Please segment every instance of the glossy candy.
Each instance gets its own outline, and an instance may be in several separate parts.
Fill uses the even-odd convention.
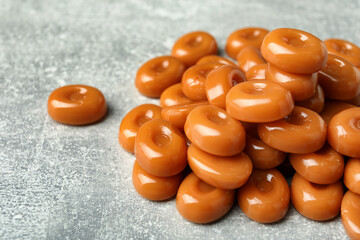
[[[296,101],[295,104],[296,106],[300,106],[306,108],[307,108],[316,112],[319,113],[323,110],[325,102],[325,95],[320,85],[317,85],[314,95],[310,98],[306,100],[300,101]]]
[[[292,203],[298,212],[304,216],[310,219],[314,220],[323,221],[331,219],[335,217],[339,214],[340,210],[341,203],[343,195],[343,187],[341,181],[336,182],[328,185],[322,185],[309,182],[296,172],[291,183],[291,199]]]
[[[152,104],[144,104],[136,107],[126,114],[122,121],[120,125],[119,131],[118,140],[121,146],[127,151],[131,153],[135,153],[134,152],[135,139],[140,128],[144,123],[150,120],[155,119],[161,119],[161,109],[159,106]]]
[[[324,41],[324,42],[327,48],[327,51],[332,54],[337,55],[345,59],[350,62],[357,67],[360,67],[360,47],[359,47],[352,43],[348,41],[340,39],[328,39]]]
[[[200,179],[209,184],[215,187],[223,189],[235,189],[240,187],[245,184],[249,177],[252,171],[252,163],[249,157],[245,153],[241,153],[237,155],[230,157],[221,157],[209,154],[203,151],[197,147],[193,144],[191,144],[188,149],[188,159],[189,165],[193,171]]]
[[[274,30],[267,34],[262,43],[261,48],[261,53],[265,60],[286,72],[301,74],[311,74],[320,70],[325,64],[327,56],[327,52],[325,44],[320,39],[309,33],[300,30],[287,28],[280,28]]]
[[[146,96],[151,97],[158,98],[165,89],[172,85],[181,81],[181,78],[185,70],[185,65],[181,61],[174,57],[170,56],[160,56],[152,59],[144,63],[139,69],[136,75],[135,83],[136,87],[140,93]]]
[[[347,109],[352,108],[354,108],[357,107],[353,105],[348,103],[337,101],[326,101],[326,102],[322,111],[320,114],[326,123],[327,124],[329,123],[332,118],[333,117],[337,114]]]
[[[194,102],[194,100],[192,100],[187,97],[183,94],[182,87],[181,83],[177,83],[169,87],[161,94],[160,99],[160,106],[164,108],[167,107],[185,104],[189,104]]]
[[[280,120],[272,122],[258,124],[258,133],[262,141],[274,148],[285,152],[302,154],[309,153],[319,150],[324,145],[326,138],[326,125],[322,118],[315,112],[305,108],[295,106],[294,110],[291,114]]]
[[[63,87],[58,88],[51,93],[48,99],[48,103],[47,107],[48,113],[52,119],[63,124],[74,125],[85,125],[93,123],[98,121],[104,117],[107,111],[107,107],[105,99],[102,93],[97,89],[93,87],[84,85],[68,85]]]
[[[262,64],[256,65],[251,68],[247,71],[245,76],[246,76],[247,81],[260,80],[266,80],[266,76],[267,64],[265,63],[266,64]]]
[[[247,81],[242,71],[236,67],[228,65],[224,65],[214,70],[208,74],[205,85],[206,93],[207,98],[210,104],[225,109],[226,105],[226,96],[232,87],[236,84]]]
[[[344,183],[347,187],[350,190],[355,193],[360,194],[360,158],[352,158],[348,160],[345,167],[344,176]]]
[[[203,57],[208,55],[212,55],[216,54],[218,50],[217,45],[215,38],[208,33],[200,31],[195,31],[197,32],[192,32],[184,35],[177,40],[174,45],[172,49],[171,55],[177,58],[183,62],[187,67],[194,65],[197,61]]]
[[[360,158],[360,106],[355,108],[351,108],[343,111],[334,116],[330,121],[328,127],[328,134],[327,139],[330,145],[338,152],[347,156],[351,157]]]
[[[239,206],[246,215],[253,220],[263,223],[270,223],[275,222],[283,218],[286,214],[289,206],[290,194],[289,188],[286,180],[278,170],[274,169],[270,169],[264,170],[254,169],[248,182],[238,190],[237,197]]]
[[[184,130],[189,140],[198,147],[204,151],[217,156],[233,156],[238,154],[245,148],[245,131],[241,123],[228,115],[223,109],[210,105],[206,106],[200,106],[190,112],[185,123]]]
[[[196,64],[211,63],[218,63],[226,65],[230,65],[236,67],[238,66],[235,63],[228,59],[227,58],[215,55],[208,55],[203,57],[199,60],[198,60]]]
[[[174,196],[177,192],[179,186],[183,178],[183,172],[176,175],[168,177],[157,177],[150,174],[143,170],[135,160],[133,168],[132,179],[134,187],[139,194],[145,198],[151,200],[156,201],[160,201],[168,199]]]
[[[282,118],[289,114],[293,109],[294,103],[290,93],[286,88],[278,84],[268,81],[257,80],[255,81],[243,82],[233,87],[228,93],[226,99],[226,109],[230,116],[236,119],[247,122],[271,122]]]
[[[247,46],[249,47],[244,47],[238,54],[236,58],[238,64],[240,69],[245,73],[252,67],[257,65],[266,63],[266,62],[261,55],[260,50],[259,48],[251,46]]]
[[[152,175],[160,177],[166,177],[173,176],[181,172],[187,165],[186,157],[187,145],[184,137],[179,130],[166,121],[158,119],[154,119],[145,123],[139,130],[135,142],[135,153],[136,159],[139,164],[144,170]]]
[[[219,219],[227,213],[233,205],[235,193],[234,190],[224,190],[211,186],[204,182],[193,173],[190,173],[183,181],[180,186],[177,194],[176,201],[176,206],[178,211],[183,217],[189,221],[196,223],[209,223]]]
[[[357,194],[350,191],[347,191],[343,198],[341,205],[341,217],[342,223],[350,239],[355,240],[359,240],[360,238],[360,220],[359,215],[360,217],[360,195]]]

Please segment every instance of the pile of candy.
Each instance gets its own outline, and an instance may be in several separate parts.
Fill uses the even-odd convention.
[[[160,201],[169,199],[176,195],[176,208],[184,218],[194,223],[209,223],[222,217],[230,210],[236,198],[241,209],[249,218],[262,223],[276,222],[286,215],[291,200],[297,211],[307,218],[320,221],[332,219],[341,212],[342,222],[351,239],[360,239],[360,73],[360,48],[346,40],[330,39],[323,42],[312,34],[296,29],[277,29],[270,32],[260,28],[244,28],[236,31],[228,37],[225,50],[230,57],[237,60],[237,64],[221,56],[217,56],[218,48],[215,38],[206,32],[194,32],[184,35],[175,42],[170,56],[156,57],[143,64],[137,72],[135,83],[140,93],[146,96],[160,99],[160,106],[152,104],[143,104],[130,111],[122,120],[119,132],[119,143],[127,151],[135,154],[136,160],[133,169],[133,184],[138,193],[149,200]],[[78,112],[56,114],[61,106],[52,93],[49,99],[48,112],[55,120],[68,124],[84,124],[83,118],[69,119],[83,114]],[[93,122],[103,117],[105,100],[98,97],[93,105],[98,114],[86,123]],[[62,96],[70,101],[78,102],[80,90],[75,90],[76,94],[63,92]],[[290,188],[284,177],[292,177]],[[81,103],[85,102],[86,98],[81,98]]]

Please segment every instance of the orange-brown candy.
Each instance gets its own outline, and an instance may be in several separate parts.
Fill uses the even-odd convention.
[[[164,108],[167,107],[185,104],[189,104],[194,102],[194,101],[190,99],[183,94],[182,87],[181,83],[177,83],[179,84],[175,84],[169,87],[161,94],[160,101],[160,106]]]
[[[344,155],[351,157],[360,158],[360,106],[355,108],[351,108],[343,111],[334,116],[330,121],[328,127],[328,134],[327,139],[330,145],[338,152]]]
[[[360,220],[359,215],[360,217],[360,195],[357,194],[350,191],[347,191],[342,200],[341,207],[341,215],[342,223],[350,239],[355,240],[359,240],[360,238]]]
[[[224,65],[220,63],[205,63],[203,64],[195,65],[187,69],[184,74],[182,78],[182,90],[184,94],[184,95],[193,100],[207,100],[205,86],[206,79],[209,73],[214,70]]]
[[[85,125],[93,123],[98,121],[104,117],[107,111],[107,107],[105,99],[102,93],[97,89],[93,87],[84,85],[70,85],[61,87],[54,90],[50,95],[48,99],[48,103],[47,107],[48,113],[52,119],[63,124],[74,125]]]
[[[280,165],[285,159],[287,154],[283,152],[275,149],[266,144],[258,137],[257,132],[247,132],[246,139],[246,144],[245,151],[251,159],[253,164],[254,168],[261,169],[268,169],[273,168]]]
[[[173,176],[181,172],[187,165],[186,157],[187,145],[186,140],[179,130],[166,121],[158,119],[147,121],[139,130],[135,142],[135,156],[139,164],[144,170],[152,175],[160,177],[166,177]]]
[[[245,73],[252,67],[257,65],[266,63],[266,62],[261,55],[260,50],[259,48],[251,46],[247,46],[249,47],[244,47],[238,54],[236,58],[238,64],[240,69]]]
[[[159,106],[152,104],[144,104],[136,107],[126,114],[122,121],[120,125],[119,131],[118,140],[121,146],[127,151],[131,153],[135,153],[134,152],[135,139],[140,128],[144,123],[150,120],[155,119],[161,119],[161,109]]]
[[[326,185],[322,185],[309,182],[299,174],[295,173],[291,183],[291,200],[293,205],[299,213],[308,218],[314,220],[323,221],[331,219],[335,217],[339,214],[340,210],[341,203],[343,195],[343,186],[341,181]]]
[[[292,73],[301,74],[311,74],[320,70],[325,65],[327,54],[326,46],[320,39],[309,33],[300,30],[287,28],[280,28],[274,30],[267,34],[262,43],[261,49],[261,53],[265,60],[281,69],[281,70]]]
[[[300,101],[296,101],[295,104],[296,106],[300,106],[306,108],[307,108],[316,112],[319,113],[322,111],[325,103],[325,97],[324,92],[321,87],[320,85],[317,85],[315,92],[315,94],[310,98],[306,100]]]
[[[224,65],[216,69],[209,73],[206,79],[205,86],[207,98],[210,104],[225,109],[226,105],[226,96],[232,87],[238,83],[246,81],[246,79],[242,71],[236,67],[228,65]]]
[[[189,165],[193,171],[200,179],[209,184],[215,187],[223,189],[235,189],[240,187],[245,184],[249,177],[252,171],[252,163],[249,157],[245,153],[241,153],[237,155],[230,157],[221,157],[209,154],[203,151],[197,147],[193,144],[191,144],[188,149],[188,159]]]
[[[266,80],[266,77],[267,63],[263,64],[256,65],[251,68],[247,71],[245,76],[246,76],[247,81],[260,80]]]
[[[226,65],[231,65],[236,67],[237,65],[235,63],[228,59],[227,58],[216,55],[209,55],[201,58],[196,64],[211,63],[218,63]]]
[[[262,141],[274,148],[285,152],[302,154],[309,153],[319,150],[324,145],[326,138],[326,126],[324,120],[314,111],[301,107],[296,106],[291,114],[280,120],[272,122],[258,124],[258,134]]]
[[[344,176],[344,183],[348,189],[355,193],[360,194],[360,159],[358,158],[352,158],[348,160],[345,167]]]
[[[212,186],[204,182],[193,173],[190,173],[183,181],[180,186],[177,194],[176,201],[176,206],[178,211],[183,217],[189,221],[196,223],[207,223],[212,222],[220,218],[226,214],[231,208],[233,204],[234,200],[235,194],[234,190],[223,190]]]
[[[152,59],[144,63],[139,69],[136,75],[135,83],[136,87],[140,93],[146,96],[156,98],[160,97],[161,93],[167,88],[172,85],[181,81],[181,78],[185,70],[185,65],[181,61],[174,57],[170,56],[160,56]]]
[[[218,50],[216,41],[214,37],[208,33],[200,31],[195,31],[197,32],[192,32],[184,35],[177,40],[174,45],[172,49],[171,55],[177,58],[183,62],[187,67],[194,65],[197,61],[203,57],[208,55],[212,55],[216,54]]]
[[[239,29],[230,34],[230,36],[228,37],[225,49],[226,52],[231,58],[236,59],[237,55],[244,47],[251,46],[255,47],[260,48],[262,42],[264,38],[269,31],[265,29],[259,28],[242,28],[244,29]]]
[[[360,107],[360,94],[358,94],[355,98],[348,100],[344,101],[346,102],[354,105],[358,107]],[[360,72],[360,69],[359,70]]]
[[[357,67],[360,67],[360,47],[359,47],[352,43],[348,41],[340,39],[328,39],[324,41],[324,42],[327,48],[327,51],[332,54],[337,55],[345,59],[350,62]]]
[[[217,156],[233,156],[240,153],[245,148],[245,131],[241,123],[231,117],[222,109],[211,105],[198,107],[190,112],[185,123],[184,130],[186,135],[191,142],[204,151]]]
[[[142,169],[136,161],[134,163],[132,177],[133,185],[137,192],[142,196],[147,199],[155,201],[160,201],[168,199],[172,197],[176,194],[180,184],[183,178],[183,173],[180,173],[174,176],[166,177],[157,177],[148,173]]]
[[[289,188],[285,178],[283,176],[278,170],[274,169],[261,170],[259,169],[254,169],[248,182],[238,190],[237,198],[239,206],[246,215],[253,220],[263,223],[270,223],[275,222],[283,218],[286,214],[289,206],[290,196]]]
[[[344,110],[351,108],[353,108],[357,107],[348,103],[337,101],[326,101],[323,109],[321,113],[320,114],[326,123],[327,124],[329,123],[333,116],[334,116]]]
[[[256,80],[258,81],[250,81],[241,83],[233,87],[228,93],[226,97],[226,109],[230,116],[236,119],[247,122],[271,122],[282,118],[289,114],[294,109],[294,103],[289,90],[279,84],[268,81]]]
[[[208,105],[209,103],[205,101],[201,101],[203,102],[196,102],[188,104],[180,105],[173,106],[164,108],[162,109],[161,114],[163,119],[170,122],[171,123],[180,130],[183,130],[186,119],[189,113],[194,109],[199,106]]]
[[[348,100],[356,97],[360,92],[360,73],[358,69],[352,64],[346,60],[338,56],[329,53],[326,64],[318,74],[318,80],[325,93],[326,98],[337,100]]]
[[[344,159],[342,155],[338,153],[329,146],[324,144],[324,147],[316,152],[312,153],[304,154],[290,154],[289,158],[292,165],[297,172],[308,181],[319,184],[329,184],[333,183],[337,181],[342,177],[344,170]]]
[[[318,79],[318,73],[308,74],[296,74],[283,71],[279,68],[269,63],[268,64],[266,74],[266,79],[277,83],[285,87],[290,91],[294,101],[300,101],[308,99],[312,97],[315,93],[316,88]]]

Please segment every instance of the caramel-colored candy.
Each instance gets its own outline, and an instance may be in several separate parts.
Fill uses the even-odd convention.
[[[358,69],[352,64],[346,60],[338,56],[329,53],[326,64],[318,74],[318,80],[325,93],[326,98],[337,100],[349,100],[355,98],[360,92],[360,73]]]
[[[225,109],[226,105],[226,96],[232,87],[236,84],[247,81],[242,71],[236,67],[228,65],[224,65],[210,72],[207,76],[205,85],[207,98],[210,104]]]
[[[299,213],[308,218],[314,220],[323,221],[331,219],[335,217],[339,214],[340,210],[341,203],[343,195],[343,186],[341,181],[326,185],[322,185],[309,182],[299,174],[295,173],[291,183],[291,200],[293,205]]]
[[[320,39],[309,33],[300,30],[287,28],[280,28],[274,30],[267,34],[262,43],[261,48],[261,53],[265,60],[286,72],[301,74],[311,74],[320,70],[325,64],[327,56],[327,52],[325,44]]]
[[[189,165],[193,171],[200,179],[209,184],[215,187],[223,189],[235,189],[240,187],[245,184],[249,177],[252,171],[252,163],[249,157],[245,153],[241,153],[237,155],[229,157],[222,157],[213,155],[205,152],[200,149],[193,144],[191,144],[188,149],[188,159]]]
[[[350,191],[347,191],[343,198],[341,205],[341,215],[342,223],[349,237],[353,240],[359,240],[360,238],[360,217],[359,219],[360,213],[360,195],[357,194]]]
[[[172,49],[171,55],[177,58],[183,62],[187,67],[194,65],[197,61],[203,57],[208,55],[212,55],[216,54],[218,50],[216,41],[214,37],[208,33],[200,31],[195,31],[197,32],[192,32],[184,35],[177,40],[174,45]]]
[[[182,78],[182,90],[184,94],[184,95],[193,100],[207,100],[205,86],[206,79],[209,73],[214,70],[224,65],[220,63],[205,63],[203,64],[195,65],[187,69],[184,74]]]
[[[236,119],[247,122],[270,122],[281,119],[290,113],[294,107],[294,103],[289,90],[279,84],[268,81],[256,80],[258,81],[250,81],[241,83],[231,88],[226,97],[226,109],[229,115]]]
[[[234,190],[223,190],[212,186],[204,182],[193,173],[190,173],[183,181],[180,186],[177,194],[176,201],[176,206],[178,211],[183,217],[189,221],[196,223],[209,223],[219,219],[227,213],[231,208],[233,204],[234,200],[235,194]]]
[[[358,158],[352,158],[348,160],[345,167],[344,176],[344,180],[343,178],[344,183],[348,189],[355,193],[360,194],[360,159]]]
[[[160,201],[168,199],[174,196],[177,192],[180,184],[183,178],[183,174],[182,172],[174,176],[166,177],[157,177],[150,174],[143,170],[136,161],[134,163],[132,177],[133,185],[137,192],[142,196],[147,199],[155,201]]]
[[[357,67],[360,67],[360,47],[348,41],[340,39],[328,39],[324,41],[324,42],[327,48],[327,51],[332,54],[337,55],[345,59],[350,62]]]
[[[179,130],[166,121],[158,119],[147,121],[139,130],[135,142],[135,156],[139,164],[144,170],[152,175],[160,177],[166,177],[173,176],[181,172],[187,165],[186,157],[187,145],[186,140]]]
[[[250,46],[260,48],[262,42],[264,38],[269,31],[265,29],[261,28],[242,28],[244,29],[239,29],[230,34],[230,36],[228,37],[225,49],[226,52],[231,58],[236,59],[237,54],[245,47]]]
[[[296,106],[300,106],[306,108],[307,108],[316,112],[319,113],[323,110],[325,102],[325,95],[320,85],[317,85],[315,93],[312,97],[306,100],[300,101],[296,101],[295,104]]]
[[[160,99],[160,106],[164,108],[167,107],[179,105],[188,104],[192,103],[195,101],[190,99],[183,94],[182,87],[181,83],[177,83],[179,84],[175,84],[169,87],[161,94]]]
[[[139,69],[136,75],[135,83],[136,87],[140,93],[146,96],[156,98],[160,97],[161,93],[167,88],[172,85],[181,81],[181,78],[185,70],[185,65],[181,61],[174,57],[170,56],[160,56],[152,59],[143,64]]]
[[[344,159],[342,155],[338,153],[329,146],[324,144],[324,147],[316,152],[312,153],[304,154],[290,154],[289,158],[292,165],[297,172],[308,181],[319,184],[329,184],[333,183],[337,181],[342,177],[344,170]]]
[[[266,62],[261,55],[260,50],[259,48],[251,46],[247,46],[249,47],[244,47],[238,54],[236,58],[238,64],[240,69],[245,73],[251,68],[257,65],[266,63]]]
[[[360,158],[360,106],[355,108],[351,108],[343,111],[334,116],[330,121],[328,127],[328,131],[327,140],[332,147],[338,152],[349,157]]]
[[[216,55],[209,55],[201,58],[196,64],[211,63],[218,63],[226,65],[230,65],[236,67],[238,66],[235,63],[228,59],[227,58]]]
[[[290,192],[286,180],[278,170],[274,169],[268,169],[264,170],[254,169],[248,182],[244,186],[239,189],[237,196],[238,203],[243,212],[252,220],[263,223],[270,223],[278,221],[286,215],[289,206],[290,196]]]
[[[184,130],[186,135],[191,142],[204,151],[217,156],[233,156],[238,154],[245,148],[245,131],[241,123],[231,117],[222,109],[211,105],[201,106],[196,108],[189,114],[185,123]]]
[[[349,100],[345,100],[345,102],[349,103],[358,107],[360,107],[360,95],[359,93],[356,97]],[[360,69],[359,70],[360,72]]]
[[[105,99],[102,93],[97,89],[93,87],[84,85],[70,85],[58,88],[51,93],[48,99],[47,109],[49,114],[51,118],[58,122],[63,124],[74,125],[85,125],[89,124],[94,123],[102,119],[105,115],[107,111],[107,107]]]
[[[326,138],[326,126],[324,121],[315,111],[296,106],[291,114],[280,120],[272,122],[258,124],[258,134],[262,141],[274,148],[285,152],[302,154],[309,153],[319,150],[324,145]]]
[[[263,64],[256,65],[251,68],[247,71],[245,76],[246,76],[247,81],[260,80],[266,80],[266,77],[267,63]]]
[[[333,117],[337,114],[347,109],[352,108],[354,108],[357,107],[353,105],[348,103],[337,101],[326,101],[326,102],[322,111],[320,114],[326,123],[327,124],[329,123],[332,118]]]

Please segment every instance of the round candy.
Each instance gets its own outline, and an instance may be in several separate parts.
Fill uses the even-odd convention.
[[[344,183],[348,189],[355,193],[360,194],[360,159],[358,158],[352,158],[348,160],[345,167],[344,176],[344,180],[343,178]]]
[[[84,85],[70,85],[58,88],[51,93],[48,99],[48,106],[47,104],[48,113],[52,119],[63,124],[74,125],[85,125],[96,122],[103,118],[107,111],[107,107],[105,99],[102,93],[97,89],[93,87]]]
[[[326,101],[326,102],[322,111],[320,114],[326,123],[327,124],[329,123],[332,118],[332,117],[341,112],[344,110],[351,108],[355,108],[356,106],[353,105],[348,103],[337,101]]]
[[[183,178],[182,172],[174,176],[168,177],[157,177],[150,174],[143,170],[135,160],[133,168],[132,179],[134,187],[139,194],[145,198],[151,200],[156,201],[160,201],[168,199],[172,197],[176,194],[180,184]]]
[[[355,240],[360,239],[360,217],[359,219],[360,213],[360,195],[357,194],[350,191],[347,191],[343,198],[341,205],[341,217],[342,223],[346,231],[346,232],[350,238]]]
[[[280,120],[272,122],[258,124],[258,134],[262,141],[274,148],[285,152],[302,154],[309,153],[319,150],[324,145],[326,138],[326,126],[324,120],[315,112],[305,108],[296,106],[291,114]]]
[[[226,52],[231,58],[236,59],[237,54],[245,47],[250,46],[260,48],[262,42],[264,38],[269,31],[265,29],[261,28],[242,28],[244,29],[239,29],[234,32],[228,37],[225,49]]]
[[[208,74],[205,85],[207,98],[210,104],[225,109],[226,105],[226,96],[232,87],[238,83],[246,81],[246,79],[242,71],[236,67],[228,65],[224,65],[214,70]]]
[[[213,155],[205,152],[200,149],[193,144],[191,144],[188,149],[188,158],[189,166],[198,177],[205,182],[215,187],[223,189],[235,189],[240,187],[245,184],[249,177],[252,171],[252,163],[249,157],[245,153],[241,153],[237,155],[230,157],[222,157]]]
[[[356,97],[360,92],[360,73],[358,69],[352,64],[346,60],[338,56],[332,54],[328,54],[328,58],[326,64],[318,74],[318,79],[319,83],[323,89],[327,98],[337,100],[349,100]]]
[[[195,31],[197,32],[192,32],[184,35],[177,40],[174,45],[172,49],[171,55],[177,58],[183,62],[187,67],[194,65],[197,61],[203,57],[208,55],[212,55],[216,54],[218,50],[216,41],[214,37],[208,33],[200,31]]]
[[[306,100],[300,101],[296,101],[295,104],[296,106],[300,106],[306,108],[307,108],[316,112],[319,113],[322,111],[325,103],[325,95],[320,85],[317,85],[315,92],[315,94],[310,98]]]
[[[308,218],[314,220],[323,221],[331,219],[335,217],[339,214],[340,210],[341,203],[343,195],[343,186],[340,180],[336,182],[328,185],[321,185],[309,182],[296,172],[291,183],[291,200],[293,205],[299,213]]]
[[[268,64],[266,74],[266,79],[277,83],[285,87],[290,91],[294,101],[300,101],[308,99],[312,97],[315,93],[316,88],[318,79],[318,73],[308,74],[298,74],[290,73],[283,71],[279,68],[271,64]]]
[[[360,67],[360,47],[359,47],[352,43],[348,41],[340,39],[328,39],[324,41],[324,42],[327,48],[327,51],[332,54],[337,55],[345,59],[350,62],[357,67]]]
[[[187,148],[187,144],[185,139],[178,129],[172,126],[169,122],[158,119],[147,121],[139,130],[135,142],[135,153],[136,159],[141,167],[147,172],[154,176],[165,177],[173,176],[181,172],[187,165],[186,155]]]
[[[299,74],[311,74],[320,70],[325,64],[327,56],[327,50],[325,44],[320,39],[309,33],[300,30],[287,28],[280,28],[274,30],[267,34],[262,43],[261,50],[262,56],[270,63],[287,72]]]
[[[270,169],[264,170],[254,169],[248,182],[244,186],[240,188],[237,195],[238,203],[243,212],[252,220],[263,223],[270,223],[275,222],[283,218],[286,214],[289,206],[290,196],[289,188],[285,178],[283,176],[277,169]]]
[[[193,103],[194,101],[190,99],[183,94],[182,87],[181,83],[177,83],[169,87],[161,94],[160,99],[160,106],[164,108],[167,107],[185,104]]]
[[[329,184],[333,183],[337,181],[342,177],[344,170],[344,159],[342,155],[338,153],[329,146],[324,144],[324,147],[316,152],[312,153],[304,154],[290,154],[289,158],[292,165],[296,171],[298,173],[307,180],[314,183],[321,184]]]
[[[247,71],[245,76],[246,76],[247,81],[260,80],[266,80],[266,76],[267,64],[265,63],[266,64],[262,64],[256,65],[251,68]]]
[[[224,65],[220,63],[205,63],[203,64],[195,65],[187,69],[184,74],[182,78],[182,88],[184,95],[193,100],[207,100],[205,86],[206,79],[209,73],[214,70]]]
[[[185,65],[181,61],[174,57],[170,56],[160,56],[152,59],[143,64],[139,69],[136,75],[135,83],[136,87],[140,93],[146,96],[151,97],[158,98],[165,89],[172,85],[181,81],[181,78],[185,70]]]
[[[224,190],[211,186],[204,182],[193,173],[190,173],[183,181],[180,186],[177,194],[176,201],[176,206],[178,211],[183,217],[189,221],[196,223],[207,223],[212,222],[220,218],[226,214],[231,208],[233,204],[234,200],[235,194],[234,190]]]
[[[261,55],[260,50],[259,48],[251,46],[247,46],[249,47],[244,47],[238,54],[236,58],[237,61],[240,69],[245,73],[252,67],[257,65],[266,63],[266,62]]]
[[[247,122],[269,122],[281,119],[290,113],[294,107],[294,103],[289,90],[279,84],[268,81],[257,80],[258,81],[243,82],[233,87],[228,93],[226,97],[226,109],[230,116],[236,119]]]
[[[126,114],[122,121],[120,125],[119,131],[118,140],[120,144],[125,150],[129,152],[134,153],[135,139],[140,128],[144,123],[150,120],[155,119],[161,119],[161,109],[159,106],[152,104],[144,104],[136,107]]]
[[[211,63],[218,63],[226,65],[231,65],[236,67],[237,65],[235,63],[228,59],[227,58],[215,55],[209,55],[201,58],[196,64]]]
[[[217,156],[231,156],[239,154],[245,148],[245,131],[241,123],[231,117],[222,109],[211,105],[201,106],[196,108],[189,114],[185,123],[184,130],[186,135],[191,142],[204,151]]]
[[[328,127],[328,134],[327,139],[330,145],[338,152],[344,155],[351,157],[360,158],[360,107],[355,108],[351,108],[343,111],[334,116],[330,121]]]

